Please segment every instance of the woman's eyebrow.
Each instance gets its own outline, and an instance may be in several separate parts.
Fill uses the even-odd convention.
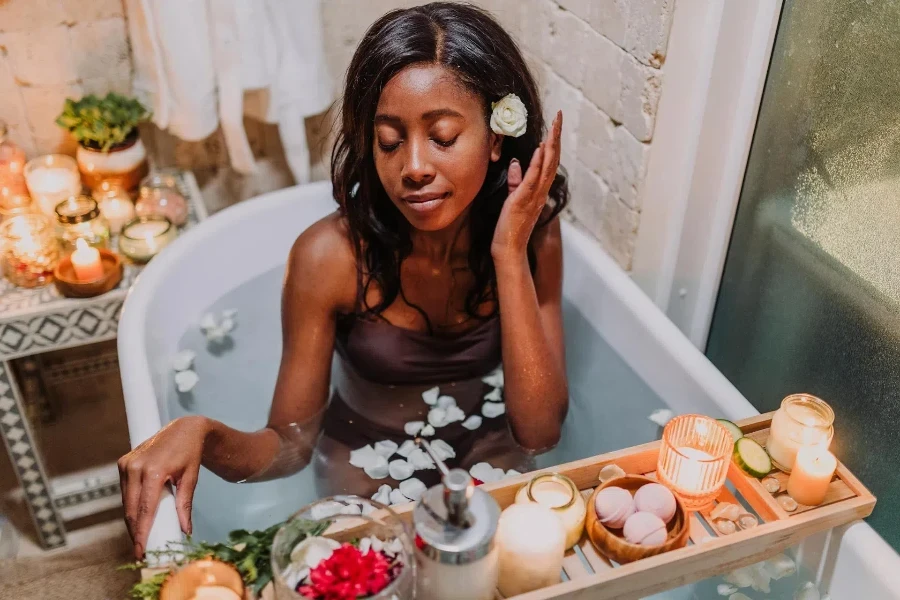
[[[421,117],[422,121],[432,121],[442,117],[447,117],[464,118],[464,115],[457,111],[450,108],[439,108],[423,113]],[[401,124],[404,120],[396,115],[380,113],[375,115],[374,122],[376,125],[381,124]]]

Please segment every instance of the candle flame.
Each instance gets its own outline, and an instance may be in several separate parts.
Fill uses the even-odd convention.
[[[86,241],[82,238],[78,238],[76,241],[76,251],[82,251],[87,249],[88,245]]]

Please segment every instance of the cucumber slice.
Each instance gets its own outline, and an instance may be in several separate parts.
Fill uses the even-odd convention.
[[[734,423],[726,419],[717,419],[717,421],[727,429],[731,433],[734,440],[736,442],[743,437],[743,433],[741,429]]]
[[[772,462],[765,449],[755,441],[745,437],[740,439],[736,442],[733,456],[736,463],[743,471],[756,478],[761,478],[768,474],[772,469]]]

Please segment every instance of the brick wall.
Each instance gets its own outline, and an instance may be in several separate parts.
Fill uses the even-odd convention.
[[[573,193],[571,216],[593,234],[625,269],[630,269],[641,207],[642,187],[653,131],[674,0],[479,0],[475,3],[493,12],[521,45],[541,85],[548,116],[560,108],[565,112],[563,163],[568,170]],[[66,95],[130,91],[131,61],[121,0],[0,0],[0,116],[12,125],[12,136],[31,155],[55,151],[73,151],[73,141],[52,123]],[[264,191],[291,183],[273,126],[247,121],[249,138],[262,167],[257,177],[239,177],[227,168],[227,154],[219,131],[201,142],[183,142],[149,127],[143,137],[158,163],[196,169],[214,209]],[[324,0],[323,13],[329,67],[337,76],[343,73],[362,34],[373,21],[389,9],[421,3],[409,0]],[[308,127],[313,148],[315,179],[327,176],[327,135],[329,119],[312,120]]]

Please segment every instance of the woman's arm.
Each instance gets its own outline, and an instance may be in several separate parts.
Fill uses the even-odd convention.
[[[550,448],[559,441],[561,426],[568,408],[568,392],[565,365],[561,310],[562,282],[562,247],[559,223],[557,219],[532,234],[536,222],[545,206],[547,196],[559,163],[561,115],[558,115],[552,126],[549,140],[537,150],[523,179],[518,162],[511,165],[509,171],[511,193],[500,216],[492,247],[498,287],[507,414],[515,439],[524,447],[536,451]],[[529,269],[527,249],[530,236],[537,258],[537,270],[533,277]]]

